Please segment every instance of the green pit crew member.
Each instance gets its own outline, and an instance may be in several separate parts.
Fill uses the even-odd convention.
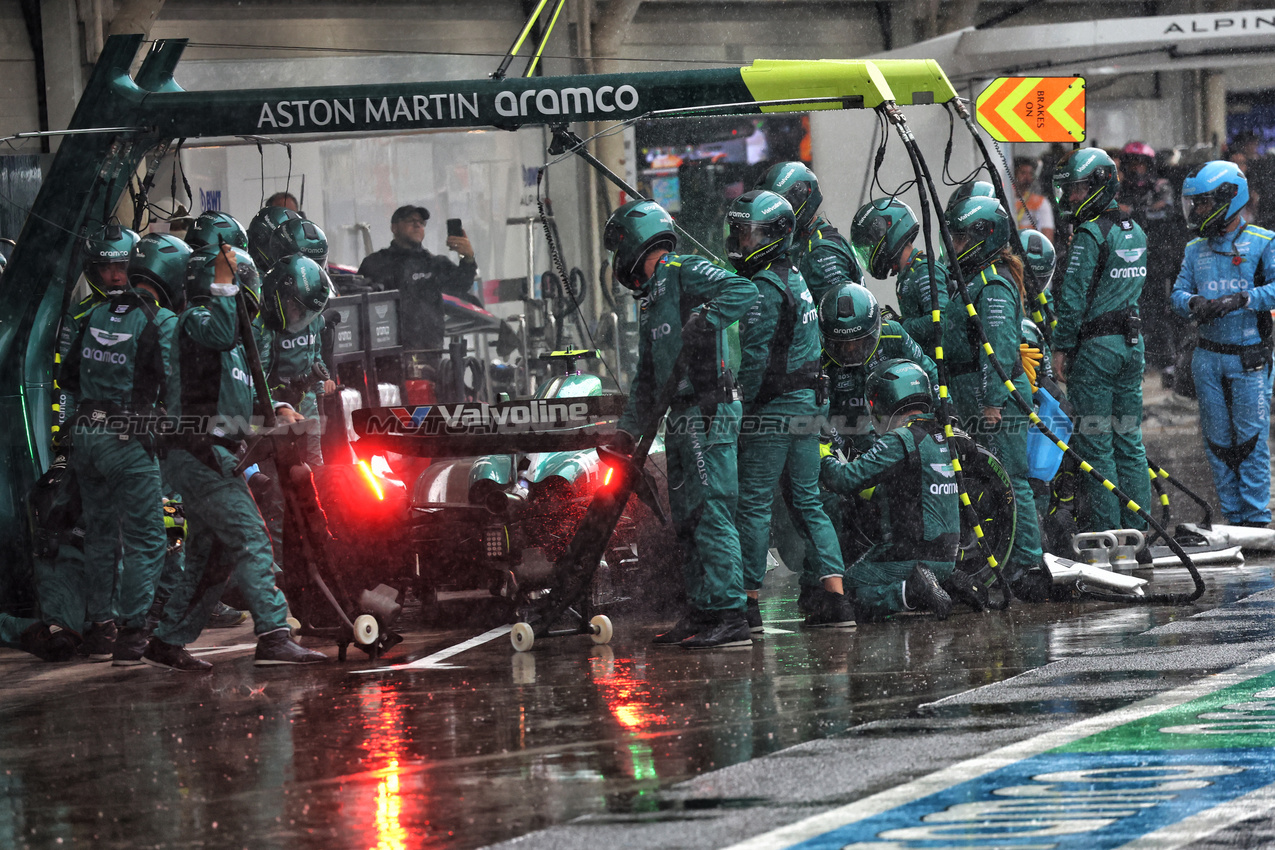
[[[941,341],[931,299],[930,264],[925,253],[913,245],[921,227],[912,210],[905,203],[893,198],[883,198],[869,202],[858,210],[851,224],[851,242],[862,266],[874,277],[885,281],[890,275],[897,275],[896,289],[901,325],[912,339],[926,352],[932,352]],[[948,300],[948,275],[944,266],[935,259],[934,274],[937,281],[937,309],[942,313],[946,308]]]
[[[1009,396],[1009,390],[992,365],[965,309],[949,309],[944,316],[943,339],[945,356],[950,360],[950,393],[964,429],[999,459],[1013,485],[1017,513],[1014,543],[1004,568],[1011,587],[1019,597],[1030,601],[1046,601],[1052,582],[1043,564],[1038,521],[1028,475],[1026,445],[1029,420]],[[968,281],[969,296],[996,358],[1024,400],[1031,395],[1030,384],[1022,366],[1020,346],[1024,313],[1021,260],[1007,248],[1014,232],[1011,218],[998,201],[984,197],[971,197],[950,207],[946,215],[961,272]]]
[[[1053,372],[1067,385],[1077,424],[1071,444],[1078,455],[1142,507],[1150,503],[1150,484],[1141,430],[1144,348],[1138,304],[1146,278],[1147,244],[1143,229],[1119,209],[1116,199],[1119,188],[1115,164],[1101,148],[1074,150],[1055,171],[1054,182],[1061,218],[1075,222],[1069,259],[1058,296],[1056,325],[1053,332]],[[1082,483],[1087,499],[1087,512],[1079,519],[1082,532],[1146,527],[1144,519],[1120,504],[1114,494],[1087,474]]]
[[[243,251],[249,251],[249,242],[247,233],[237,220],[225,212],[214,210],[206,210],[199,215],[185,235],[187,243],[195,250],[209,246],[216,247],[223,242]]]
[[[902,358],[918,364],[926,373],[932,387],[939,386],[936,365],[898,322],[883,319],[876,299],[867,288],[858,284],[847,284],[825,294],[819,303],[819,324],[827,360],[825,364],[831,376],[831,421],[840,437],[858,451],[864,451],[874,443],[873,423],[865,395],[867,377],[876,366],[885,361]]]
[[[604,234],[604,247],[611,252],[614,278],[641,299],[638,367],[613,447],[623,453],[632,453],[635,434],[653,431],[664,410],[654,409],[657,395],[669,380],[685,345],[690,348],[667,419],[665,440],[671,512],[684,552],[683,572],[690,612],[655,640],[661,644],[680,644],[688,649],[750,645],[739,538],[734,522],[738,483],[736,448],[742,407],[728,364],[726,328],[743,318],[758,296],[757,287],[746,278],[730,273],[699,256],[673,254],[677,239],[671,216],[655,202],[638,200],[623,205],[610,216]]]
[[[180,318],[169,395],[169,413],[178,423],[165,466],[171,485],[182,494],[187,524],[186,565],[143,657],[147,663],[183,671],[206,671],[212,665],[189,654],[183,647],[200,635],[232,575],[249,606],[258,639],[256,665],[309,663],[327,660],[325,655],[302,648],[289,638],[286,601],[275,584],[269,536],[243,476],[235,472],[245,436],[244,425],[254,414],[254,388],[240,326],[238,298],[246,299],[251,316],[259,303],[259,283],[255,267],[246,253],[225,244],[196,251],[187,265],[186,293],[189,306]],[[287,404],[276,406],[280,424],[290,424],[303,418]]]
[[[846,576],[855,596],[855,612],[858,622],[875,622],[902,611],[922,609],[946,620],[952,608],[952,598],[942,585],[947,582],[963,588],[962,598],[978,599],[972,583],[964,574],[953,571],[960,537],[959,494],[949,445],[936,418],[930,412],[933,391],[924,369],[907,360],[890,360],[880,365],[868,376],[866,394],[882,435],[867,452],[846,463],[835,457],[829,444],[821,444],[822,461],[821,480],[830,491],[851,499],[866,488],[875,488],[873,500],[881,505],[882,538],[851,566]]]
[[[877,439],[865,394],[867,376],[880,364],[897,359],[909,360],[921,367],[935,388],[939,385],[936,366],[897,322],[883,319],[877,300],[866,287],[858,284],[845,284],[825,294],[819,305],[819,323],[825,358],[824,368],[829,373],[831,382],[829,420],[836,442],[857,454],[871,447]],[[853,534],[854,529],[867,521],[857,510],[850,528],[844,519],[842,500],[826,490],[821,497],[825,511],[831,519],[842,543],[843,563],[854,561],[862,551],[862,539]],[[813,598],[819,595],[821,562],[810,557],[808,548],[800,576],[799,611],[813,611]]]
[[[827,403],[820,390],[820,340],[817,308],[799,272],[792,265],[789,257],[796,220],[790,204],[776,193],[754,189],[733,201],[728,211],[728,258],[738,272],[751,278],[760,294],[740,325],[741,364],[739,381],[744,407],[738,454],[739,495],[736,519],[742,553],[749,626],[756,633],[763,627],[757,600],[765,576],[774,494],[785,471],[793,523],[817,566],[814,571],[821,585],[810,599],[809,627],[841,627],[853,625],[853,614],[843,589],[844,566],[837,534],[821,502],[819,488],[819,447],[816,421],[827,414]]]
[[[52,437],[56,464],[69,465],[69,455],[72,449],[69,422],[75,411],[75,398],[61,382],[61,373],[88,314],[96,307],[127,288],[129,259],[138,241],[137,233],[117,225],[107,225],[94,230],[84,243],[83,273],[89,288],[89,294],[65,313],[60,326],[54,369],[55,385]],[[53,560],[37,559],[35,567],[36,584],[42,618],[47,622],[72,633],[75,640],[84,639],[79,651],[99,661],[111,661],[117,627],[112,616],[99,612],[100,622],[94,623],[87,615],[86,592],[89,584],[85,573],[83,515],[77,512],[77,516],[68,518],[71,527],[63,528]],[[66,498],[77,504],[80,500],[78,479],[72,473],[66,484]]]
[[[263,307],[254,328],[272,398],[289,403],[306,418],[319,422],[317,392],[332,393],[337,389],[329,368],[322,358],[320,339],[326,324],[321,312],[329,295],[329,284],[325,269],[329,244],[322,230],[306,219],[290,219],[275,229],[270,255],[274,258],[263,283]],[[318,429],[307,435],[305,460],[312,465],[323,463]],[[320,270],[316,277],[305,264],[306,273],[300,273],[303,264],[290,261],[297,257],[309,259]],[[310,317],[305,324],[299,324],[302,316]]]
[[[783,196],[793,208],[796,219],[793,259],[817,305],[826,291],[848,283],[862,283],[863,275],[851,245],[819,211],[823,199],[815,173],[801,162],[790,161],[773,165],[754,187],[770,191]]]
[[[94,637],[114,618],[119,628],[110,660],[117,666],[140,666],[149,635],[146,619],[165,560],[167,541],[162,509],[163,497],[155,435],[155,419],[165,396],[177,316],[159,305],[151,292],[130,288],[92,309],[82,321],[62,371],[62,385],[79,400],[71,424],[75,448],[71,459],[79,482],[86,529],[84,553],[85,602]],[[116,611],[112,612],[112,596],[116,588],[116,541],[122,541],[122,566]]]

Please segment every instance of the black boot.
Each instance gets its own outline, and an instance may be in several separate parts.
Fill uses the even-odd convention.
[[[112,661],[113,666],[138,666],[144,663],[143,656],[149,642],[149,631],[145,628],[124,628],[119,630],[114,646]]]
[[[101,662],[112,661],[114,645],[117,634],[117,627],[114,621],[92,622],[86,629],[80,646],[78,650],[81,655],[85,655],[91,660]]]
[[[945,592],[954,600],[962,603],[979,612],[987,610],[990,604],[988,592],[986,587],[975,582],[968,573],[957,568],[942,586]]]
[[[751,634],[745,614],[743,610],[716,611],[715,623],[705,630],[683,640],[679,645],[686,649],[706,649],[750,646],[752,643]]]
[[[819,588],[813,592],[810,601],[810,612],[803,623],[804,628],[846,628],[856,626],[852,605],[847,596],[830,591],[824,588]]]
[[[173,645],[152,637],[149,642],[142,656],[143,663],[152,666],[166,668],[182,672],[207,672],[212,670],[212,664],[195,657],[181,646]]]
[[[659,645],[675,645],[692,636],[712,625],[713,619],[704,612],[692,609],[668,630],[658,635],[653,639],[653,643]]]
[[[764,631],[764,626],[760,612],[758,598],[752,597],[746,597],[746,605],[745,614],[751,633],[760,633]]]
[[[292,641],[290,637],[290,629],[285,627],[260,635],[255,654],[254,664],[258,666],[309,664],[323,662],[330,660],[325,654],[309,650]]]
[[[36,623],[22,632],[19,638],[19,648],[43,660],[51,662],[61,662],[69,660],[75,655],[78,644],[72,633],[56,625],[49,626],[43,623]]]
[[[952,599],[940,586],[934,574],[926,568],[917,563],[904,583],[904,602],[909,608],[929,610],[941,620],[947,619],[952,609]]]

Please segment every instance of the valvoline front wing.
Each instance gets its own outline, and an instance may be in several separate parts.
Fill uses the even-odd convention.
[[[359,440],[358,452],[362,455],[384,451],[420,457],[458,457],[515,452],[532,453],[589,449],[605,443],[614,430],[627,398],[619,394],[557,399],[528,399],[492,404],[478,402],[408,407],[387,407],[359,409],[352,412],[352,423]]]

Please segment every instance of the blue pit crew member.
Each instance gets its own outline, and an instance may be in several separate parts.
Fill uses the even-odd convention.
[[[789,255],[796,220],[790,204],[776,193],[753,189],[736,199],[727,211],[729,261],[756,284],[760,294],[740,325],[741,364],[739,381],[745,411],[738,452],[739,498],[736,519],[740,539],[750,628],[757,633],[763,628],[757,599],[765,576],[775,489],[786,471],[792,519],[806,550],[819,565],[814,571],[822,584],[810,599],[809,627],[844,627],[853,625],[853,614],[843,589],[844,566],[837,534],[819,498],[819,447],[815,421],[827,413],[827,400],[820,397],[820,339],[817,308],[799,272],[792,266]]]
[[[654,201],[632,201],[618,208],[607,221],[603,245],[611,252],[614,278],[641,300],[638,367],[613,448],[631,454],[635,435],[653,430],[664,411],[656,408],[656,396],[669,380],[685,345],[690,348],[667,419],[665,440],[671,513],[684,551],[683,572],[690,612],[655,640],[660,644],[679,644],[689,649],[750,645],[739,537],[734,523],[738,483],[736,448],[742,407],[728,364],[727,328],[743,318],[758,296],[757,287],[746,278],[726,271],[699,256],[673,254],[677,239],[671,216]]]
[[[1270,523],[1269,417],[1272,340],[1271,308],[1275,308],[1275,288],[1267,285],[1275,272],[1275,233],[1248,223],[1240,213],[1250,199],[1246,177],[1234,163],[1213,160],[1197,168],[1184,180],[1182,204],[1188,227],[1199,236],[1189,243],[1171,296],[1174,311],[1198,323],[1199,338],[1191,366],[1199,401],[1201,429],[1223,516],[1231,524],[1260,527]]]

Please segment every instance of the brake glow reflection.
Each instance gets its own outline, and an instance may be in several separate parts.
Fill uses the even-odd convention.
[[[611,482],[614,470],[614,467],[607,467],[603,483],[603,488],[609,486]]]
[[[385,497],[382,489],[374,474],[365,460],[358,460],[358,467],[365,480],[366,480],[378,500],[383,501]]]

